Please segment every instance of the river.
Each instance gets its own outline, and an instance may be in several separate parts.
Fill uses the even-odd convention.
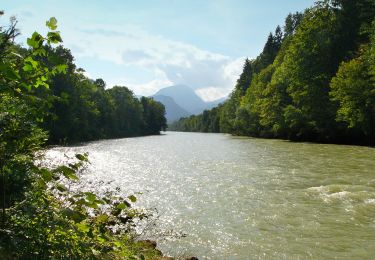
[[[160,217],[157,225],[160,232],[175,231],[185,233],[187,237],[162,239],[158,240],[158,246],[166,255],[181,256],[196,256],[202,259],[344,259],[372,259],[375,255],[375,149],[367,147],[289,142],[285,141],[238,137],[221,134],[167,132],[159,136],[154,136],[97,141],[78,146],[52,148],[47,153],[47,157],[58,157],[65,153],[88,152],[91,163],[82,178],[82,183],[95,184],[98,192],[119,187],[124,194],[139,192],[137,207],[156,208]]]

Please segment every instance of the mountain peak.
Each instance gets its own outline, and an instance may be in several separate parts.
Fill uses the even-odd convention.
[[[156,93],[153,95],[157,95],[165,93],[178,92],[184,91],[185,92],[189,92],[196,95],[193,89],[185,85],[175,85],[167,87],[161,89]]]
[[[176,103],[173,98],[168,96],[162,95],[155,95],[153,96],[152,96],[154,100],[160,102],[165,106],[166,112],[166,116],[168,123],[174,122],[182,117],[186,117],[190,115],[192,113],[190,113],[177,104]]]
[[[162,95],[164,96],[168,96],[174,99],[175,102],[185,110],[191,113],[192,114],[200,113],[202,110],[206,105],[204,101],[196,94],[194,90],[189,87],[185,85],[177,85],[173,86],[170,86],[159,90],[154,96]]]
[[[210,109],[225,101],[222,99],[210,102],[205,102],[197,95],[193,89],[188,86],[182,84],[166,87],[161,89],[152,96],[155,100],[160,102],[164,104],[166,108],[166,113],[168,122],[173,122],[181,117],[185,117],[193,114],[197,114],[201,113],[206,109]]]

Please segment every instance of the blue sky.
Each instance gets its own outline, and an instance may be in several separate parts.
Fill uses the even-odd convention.
[[[21,44],[33,31],[45,32],[45,21],[52,16],[57,18],[60,31],[66,47],[72,50],[77,65],[85,69],[88,76],[92,78],[102,78],[107,82],[107,86],[120,85],[128,86],[138,95],[151,95],[161,88],[176,84],[185,84],[191,87],[205,100],[214,100],[230,93],[242,68],[245,57],[255,58],[262,49],[268,34],[275,29],[277,25],[282,25],[288,13],[302,10],[313,5],[315,0],[156,0],[124,0],[120,1],[110,0],[66,0],[62,1],[52,0],[3,0],[0,7],[7,15],[0,20],[2,26],[12,14],[17,17],[22,35],[18,40]]]

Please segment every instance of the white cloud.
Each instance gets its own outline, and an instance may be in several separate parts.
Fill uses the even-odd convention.
[[[227,96],[228,94],[228,93],[227,89],[225,89],[214,87],[208,87],[206,88],[202,88],[195,91],[197,95],[198,95],[205,101],[210,102],[208,101],[213,101]]]
[[[166,86],[170,86],[174,84],[168,79],[163,71],[156,69],[155,69],[153,73],[155,79],[154,79],[150,81],[141,83],[136,80],[129,78],[117,78],[107,82],[107,85],[111,87],[117,85],[121,86],[125,86],[132,90],[136,95],[150,96],[154,94],[160,89]]]
[[[229,94],[237,80],[244,58],[234,59],[225,55],[201,49],[193,45],[169,39],[159,35],[152,34],[137,26],[130,25],[122,26],[105,24],[81,23],[77,26],[73,21],[68,20],[61,24],[60,30],[64,41],[64,45],[71,49],[78,62],[85,70],[85,63],[80,60],[91,60],[105,61],[106,67],[94,66],[90,65],[87,73],[95,76],[102,75],[108,86],[119,85],[129,86],[136,94],[149,95],[164,87],[176,84],[184,84],[190,86],[205,99],[209,100]],[[110,71],[109,63],[113,63],[117,68],[116,72],[109,73],[104,71]],[[28,20],[41,19],[36,16],[28,16]],[[29,24],[36,24],[36,21],[30,21],[23,26],[29,27]]]
[[[223,84],[218,87],[219,85],[202,88],[197,89],[196,92],[200,97],[206,101],[211,101],[219,99],[224,97],[228,95],[232,90],[235,85],[238,78],[242,71],[245,58],[246,57],[242,57],[225,64],[222,68],[217,71],[222,73],[218,78]]]
[[[232,88],[239,77],[242,72],[245,60],[245,57],[240,57],[227,64],[224,68],[224,77],[228,79],[233,83],[233,84]]]
[[[104,28],[99,28],[103,25],[99,25],[94,29],[83,29],[77,30],[74,34],[75,40],[75,47],[81,47],[80,50],[84,49],[84,52],[81,51],[79,55],[83,56],[94,57],[114,62],[118,64],[136,64],[144,66],[175,66],[187,68],[191,68],[193,61],[212,61],[216,62],[227,61],[229,58],[223,55],[214,53],[200,49],[192,45],[167,39],[161,36],[151,34],[137,27],[131,26],[109,30]]]
[[[167,79],[155,79],[151,81],[141,84],[128,84],[128,86],[134,93],[145,96],[150,96],[154,94],[163,87],[173,85],[173,83]]]
[[[131,65],[132,64],[147,64],[149,60],[151,60],[153,57],[149,54],[143,50],[125,50],[122,55],[122,60],[123,58],[124,63]]]

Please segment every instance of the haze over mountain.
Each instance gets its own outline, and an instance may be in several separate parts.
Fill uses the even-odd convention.
[[[207,102],[203,101],[195,92],[194,90],[189,87],[185,85],[176,85],[161,89],[156,93],[152,97],[157,101],[163,103],[166,109],[166,117],[169,123],[178,120],[179,118],[197,114],[202,113],[205,109],[210,109],[225,101],[226,98],[222,98],[218,100]]]
[[[206,103],[206,108],[204,109],[211,109],[217,106],[222,103],[228,99],[227,95],[226,97],[221,98],[213,101],[207,102]]]
[[[161,103],[165,106],[166,111],[166,115],[165,115],[168,122],[173,122],[181,118],[182,117],[186,117],[192,114],[190,113],[178,105],[171,97],[162,95],[156,95],[152,96],[155,100]]]
[[[206,103],[189,87],[185,85],[174,85],[176,86],[172,86],[161,89],[157,92],[154,96],[162,95],[170,97],[180,106],[191,114],[195,114],[199,113],[206,107]]]

